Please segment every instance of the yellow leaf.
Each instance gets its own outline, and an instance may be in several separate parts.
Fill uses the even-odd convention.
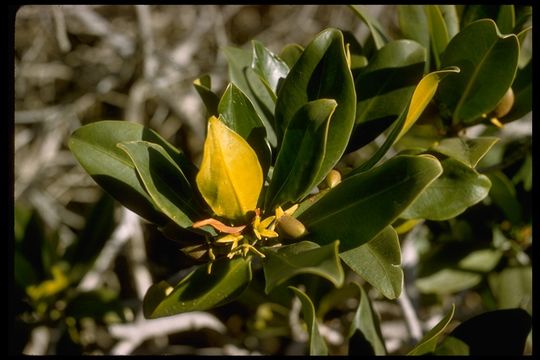
[[[220,120],[213,116],[209,120],[207,137],[204,144],[204,151],[201,166],[196,178],[197,185],[204,199],[216,214],[231,220],[244,220],[245,214],[249,211],[255,210],[263,182],[262,170],[255,152],[242,137],[230,129]]]
[[[399,140],[410,128],[418,119],[435,94],[439,83],[444,77],[450,73],[460,73],[460,68],[452,66],[442,70],[432,72],[424,76],[415,89],[410,103],[406,119],[402,129],[395,141]]]

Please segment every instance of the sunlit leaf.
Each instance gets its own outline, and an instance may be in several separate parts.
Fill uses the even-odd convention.
[[[403,278],[403,272],[401,268],[401,253],[399,239],[395,230],[389,225],[374,238],[368,242],[356,248],[340,253],[340,257],[349,267],[382,293],[386,298],[393,299],[398,298],[402,290]]]
[[[463,163],[452,158],[447,158],[441,162],[444,171],[441,176],[428,186],[424,191],[401,215],[402,218],[409,219],[413,219],[446,220],[454,217],[462,213],[468,208],[478,203],[488,195],[491,183],[488,177],[477,172]]]
[[[243,219],[247,212],[255,209],[263,182],[262,171],[255,152],[242,137],[231,130],[221,121],[213,117],[209,119],[207,137],[204,144],[204,150],[202,162],[196,178],[198,187],[204,199],[216,214],[232,220],[238,220]]]
[[[453,137],[451,138],[445,138],[432,147],[431,149],[440,153],[451,157],[465,164],[473,169],[499,139],[495,137],[477,137],[473,138],[461,137]]]

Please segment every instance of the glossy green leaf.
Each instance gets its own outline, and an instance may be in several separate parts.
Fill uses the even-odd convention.
[[[360,246],[373,238],[387,226],[391,224],[399,215],[422,191],[428,185],[441,174],[442,168],[438,161],[432,156],[398,156],[389,160],[382,165],[366,172],[352,176],[344,180],[297,217],[307,228],[313,241],[322,244],[327,244],[340,239],[340,252]]]
[[[256,154],[263,171],[263,176],[267,173],[271,162],[271,153],[270,146],[266,139],[266,131],[263,123],[249,99],[234,83],[230,83],[227,87],[218,105],[218,111],[221,117],[220,118],[228,127],[246,140]]]
[[[452,308],[438,324],[427,333],[424,336],[420,341],[407,355],[421,355],[429,353],[434,351],[436,347],[438,339],[453,318],[455,310],[455,306],[456,305],[452,304]]]
[[[441,67],[452,66],[458,66],[461,70],[460,74],[448,78],[440,85],[438,99],[450,113],[452,117],[453,124],[470,124],[485,114],[493,110],[506,91],[511,85],[516,72],[519,52],[519,42],[515,35],[501,35],[494,21],[487,19],[483,19],[472,23],[455,36],[448,45],[441,59]]]
[[[448,355],[453,356],[459,355],[460,356],[466,355],[470,355],[468,345],[464,342],[454,337],[450,336],[446,336],[437,347],[433,353],[435,355],[439,356],[443,355],[448,356]]]
[[[423,47],[414,41],[406,40],[396,40],[388,43],[378,51],[365,69],[355,78],[355,87],[357,92],[356,123],[349,145],[348,151],[355,150],[375,139],[386,127],[400,115],[407,106],[412,93],[422,77],[426,55]],[[368,130],[374,126],[368,122],[384,123],[387,125],[378,132],[372,133]]]
[[[350,68],[354,79],[368,64],[368,60],[362,46],[358,41],[353,32],[349,31],[342,31],[344,38],[344,42],[346,47],[346,51],[350,56]]]
[[[185,228],[190,227],[195,220],[200,216],[201,212],[196,207],[194,197],[195,194],[189,182],[182,171],[178,166],[161,146],[157,144],[145,141],[120,142],[117,146],[126,152],[131,159],[144,185],[146,190],[160,210],[178,225]]]
[[[214,262],[211,274],[208,274],[206,265],[201,266],[185,277],[174,287],[164,281],[152,285],[147,292],[143,300],[143,310],[145,318],[155,318],[193,311],[201,311],[211,309],[234,300],[248,285],[252,277],[250,259],[238,258],[230,260],[225,258]]]
[[[427,17],[428,22],[428,26],[430,37],[431,50],[434,57],[435,62],[435,66],[438,70],[440,67],[440,56],[444,51],[449,41],[449,37],[447,27],[441,11],[438,5],[425,5],[425,9]]]
[[[267,294],[274,288],[289,279],[299,274],[312,274],[320,276],[332,282],[336,287],[340,287],[343,283],[344,279],[344,273],[338,255],[338,251],[339,241],[321,247],[309,241],[302,241],[300,242],[283,246],[276,249],[269,248],[264,251],[266,258],[263,264],[263,268],[265,277],[265,291]]]
[[[403,282],[403,272],[401,268],[401,253],[398,235],[392,227],[388,226],[375,237],[366,243],[356,248],[340,253],[341,259],[354,271],[373,286],[379,290],[384,296],[390,299],[396,299],[401,293]]]
[[[331,125],[328,132],[327,145],[323,162],[314,182],[318,184],[335,165],[343,154],[347,145],[354,123],[356,100],[354,85],[351,73],[347,63],[342,33],[335,29],[327,29],[319,34],[306,48],[286,78],[280,91],[276,106],[276,123],[282,133],[284,133],[297,111],[310,101],[321,99],[334,99],[338,105],[331,119]]]
[[[328,351],[327,346],[323,338],[320,334],[318,327],[314,306],[312,302],[306,294],[301,290],[291,286],[289,287],[296,295],[299,298],[302,305],[302,312],[306,323],[308,328],[309,340],[309,355],[328,355]]]
[[[514,93],[514,103],[509,113],[500,120],[505,123],[520,119],[530,112],[532,111],[532,81],[533,77],[532,70],[532,58],[524,68],[518,70],[514,81],[512,85],[512,89]]]
[[[430,148],[432,150],[453,158],[472,168],[476,167],[479,162],[499,139],[495,137],[483,137],[469,138],[462,136],[464,137],[459,137],[445,138]]]
[[[381,332],[378,315],[372,305],[367,293],[361,286],[356,283],[353,283],[360,289],[360,298],[359,305],[355,313],[349,332],[349,355],[368,355],[360,351],[358,343],[362,343],[359,338],[362,336],[364,341],[368,342],[372,349],[372,353],[370,355],[386,355],[387,353],[383,337]]]
[[[492,184],[489,194],[491,199],[502,211],[507,219],[514,224],[519,224],[522,219],[522,206],[516,196],[516,191],[514,186],[508,177],[501,171],[497,171],[487,175],[489,178]]]
[[[209,75],[203,75],[192,82],[195,88],[202,100],[205,105],[207,112],[207,117],[214,116],[218,116],[218,108],[219,98],[211,89],[211,79]]]
[[[296,62],[300,57],[304,50],[304,48],[298,44],[287,44],[281,51],[279,55],[279,58],[283,60],[287,65],[290,69],[294,66]]]
[[[254,40],[252,41],[253,51],[252,62],[251,66],[262,79],[264,83],[268,85],[274,96],[277,94],[277,90],[280,79],[284,79],[287,75],[289,71],[289,66],[282,60],[265,47],[258,41]]]
[[[196,170],[192,164],[181,153],[152,130],[146,128],[139,124],[122,121],[101,121],[86,125],[76,130],[72,135],[68,144],[70,149],[80,163],[96,182],[117,200],[129,209],[150,221],[162,224],[166,218],[159,210],[139,179],[134,165],[128,155],[115,145],[121,142],[142,140],[152,142],[162,146],[184,172],[190,181]]]
[[[489,311],[473,317],[461,323],[452,331],[450,335],[466,343],[469,347],[470,355],[477,356],[490,356],[495,357],[499,356],[514,357],[519,357],[523,356],[526,341],[532,326],[532,316],[522,309],[516,308],[501,310]]]
[[[419,218],[438,221],[450,219],[462,213],[468,208],[476,204],[482,200],[488,195],[491,183],[488,177],[477,172],[463,163],[452,158],[447,158],[441,162],[443,169],[442,175],[425,189],[425,190],[401,215],[402,218],[409,219],[415,219]]]
[[[497,26],[502,34],[509,34],[513,33],[513,30],[515,26],[515,12],[514,5],[510,4],[511,5],[502,5],[500,6],[496,21]]]
[[[273,128],[274,120],[274,109],[275,107],[274,100],[268,92],[266,87],[257,73],[251,68],[252,58],[252,52],[250,51],[233,47],[225,47],[224,51],[228,61],[229,69],[229,80],[233,83],[249,98],[263,123],[266,129],[267,140],[273,148],[277,146],[277,138]]]
[[[291,121],[284,134],[282,144],[275,163],[272,178],[266,194],[266,208],[271,210],[288,202],[296,202],[310,192],[315,183],[317,175],[322,165],[327,145],[328,130],[331,125],[331,118],[338,104],[333,99],[321,99],[307,103],[299,110]]]
[[[263,182],[262,170],[255,152],[242,137],[230,129],[219,119],[213,117],[209,119],[207,137],[204,144],[203,158],[196,180],[201,195],[216,214],[231,220],[240,220],[244,218],[247,212],[255,210]]]
[[[349,5],[355,15],[361,19],[368,27],[376,48],[378,50],[382,48],[388,40],[388,36],[385,34],[384,29],[375,18],[372,18],[362,6],[358,5]]]

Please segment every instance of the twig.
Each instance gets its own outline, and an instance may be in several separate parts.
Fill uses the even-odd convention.
[[[65,21],[64,16],[62,9],[57,5],[53,5],[53,15],[55,23],[56,32],[56,36],[59,46],[60,50],[65,53],[70,51],[71,47],[71,43],[69,41],[67,34]]]
[[[147,320],[142,319],[132,324],[115,324],[109,326],[109,330],[112,336],[121,339],[111,350],[111,355],[128,355],[140,344],[144,341],[151,338],[162,335],[185,331],[191,331],[206,328],[211,329],[222,334],[226,333],[226,329],[219,319],[209,313],[197,311],[195,312],[185,313],[162,318]]]
[[[419,341],[422,337],[422,327],[414,309],[408,296],[407,297],[406,287],[403,287],[401,295],[398,299],[398,302],[402,309],[405,318],[405,322],[409,330],[411,338],[415,343]]]
[[[151,79],[155,76],[158,68],[158,63],[156,58],[154,55],[154,40],[152,32],[152,22],[149,5],[137,5],[135,6],[138,19],[139,30],[141,37],[141,41],[143,52],[144,69],[143,70],[144,78]]]
[[[125,208],[122,207],[122,215],[119,224],[111,236],[106,243],[95,262],[93,268],[85,274],[78,286],[78,290],[83,291],[88,291],[94,289],[99,286],[103,279],[103,274],[111,265],[120,250],[131,237],[133,234],[133,230],[137,225],[138,220],[138,215]]]

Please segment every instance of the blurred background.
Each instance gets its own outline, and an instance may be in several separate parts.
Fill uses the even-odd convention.
[[[14,185],[16,250],[14,352],[28,354],[302,354],[306,344],[286,328],[276,327],[266,335],[254,335],[261,321],[267,321],[268,308],[258,307],[252,319],[246,320],[249,312],[226,306],[210,312],[197,312],[149,321],[142,317],[140,303],[149,284],[173,275],[190,265],[175,245],[106,195],[83,170],[67,148],[67,139],[74,130],[87,123],[107,119],[137,122],[153,129],[185,152],[198,164],[200,160],[205,129],[204,106],[193,86],[193,81],[205,73],[211,75],[213,91],[221,95],[228,82],[227,64],[223,48],[227,46],[250,48],[252,39],[258,40],[277,54],[286,44],[297,43],[304,46],[318,33],[329,26],[351,31],[363,43],[369,29],[344,5],[177,5],[173,6],[83,5],[32,5],[19,8],[15,21],[14,77]],[[398,304],[381,300],[376,305],[384,318],[383,331],[389,350],[396,351],[409,340]],[[395,31],[396,13],[393,5],[369,5],[365,9],[391,33]],[[432,326],[441,318],[428,311],[420,314],[421,319]],[[343,341],[328,329],[327,340],[332,338],[338,354]],[[472,295],[462,300],[476,306],[478,300]],[[526,126],[519,131],[530,133],[530,127]]]

